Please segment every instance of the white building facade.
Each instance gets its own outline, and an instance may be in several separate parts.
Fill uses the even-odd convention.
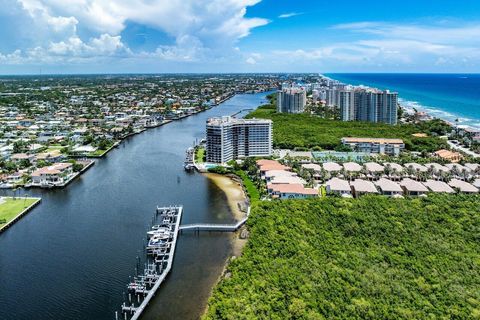
[[[224,117],[220,118],[212,118],[207,120],[206,131],[207,136],[206,147],[206,158],[207,162],[218,163],[224,163],[232,160],[250,157],[267,157],[272,155],[272,121],[260,119],[237,119],[229,117]]]
[[[307,99],[306,94],[306,90],[302,88],[297,88],[293,87],[295,88],[290,88],[284,89],[278,92],[277,97],[277,112],[282,113],[303,113],[304,111]]]

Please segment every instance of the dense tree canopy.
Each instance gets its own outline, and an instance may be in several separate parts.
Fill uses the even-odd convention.
[[[255,205],[248,223],[250,238],[242,256],[232,261],[227,270],[232,275],[222,280],[213,293],[205,319],[471,319],[480,317],[480,197],[459,195],[433,196],[423,199],[392,199],[376,196],[356,200],[335,198],[262,202]]]
[[[273,126],[274,146],[278,148],[295,149],[310,148],[318,147],[329,150],[332,150],[339,146],[342,137],[398,138],[404,140],[407,150],[432,152],[444,148],[448,148],[446,141],[434,136],[444,134],[449,130],[448,126],[442,120],[435,120],[418,124],[405,124],[393,126],[388,124],[364,122],[348,122],[332,120],[306,114],[294,114],[276,113],[274,105],[265,105],[250,113],[246,118],[261,118],[273,120]],[[417,133],[426,133],[429,137],[415,137],[411,135]]]

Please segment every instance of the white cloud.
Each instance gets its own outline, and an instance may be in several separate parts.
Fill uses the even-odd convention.
[[[254,65],[258,62],[252,57],[248,57],[250,58],[247,58],[246,63],[253,65]]]
[[[287,13],[281,14],[277,17],[283,19],[292,17],[296,16],[303,15],[303,13],[291,12],[289,13]]]
[[[116,0],[109,1],[101,0],[18,0],[27,16],[39,26],[38,39],[32,39],[33,47],[20,48],[23,55],[38,47],[46,54],[61,56],[69,55],[82,57],[95,54],[108,56],[116,53],[129,51],[126,44],[122,42],[120,34],[126,27],[127,22],[141,24],[165,33],[174,39],[174,44],[159,46],[155,51],[135,53],[139,56],[150,56],[162,59],[180,61],[197,61],[208,58],[219,59],[223,56],[228,56],[235,51],[235,43],[240,39],[249,35],[252,29],[270,23],[264,18],[246,18],[247,7],[256,4],[262,0]],[[92,39],[85,39],[85,34],[92,34]],[[13,3],[17,0],[5,0]]]
[[[348,36],[352,41],[333,42],[315,48],[291,50],[278,50],[273,52],[273,57],[277,57],[277,61],[284,60],[284,64],[301,63],[310,63],[322,68],[335,68],[341,70],[374,70],[378,67],[385,68],[384,70],[400,68],[421,71],[425,69],[443,71],[437,68],[445,65],[461,67],[475,66],[480,67],[480,45],[475,35],[480,34],[480,23],[459,25],[442,23],[437,25],[405,24],[397,24],[377,22],[358,22],[347,24],[335,25],[329,30],[341,30],[343,39]]]

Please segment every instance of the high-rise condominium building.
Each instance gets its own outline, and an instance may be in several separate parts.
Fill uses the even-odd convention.
[[[279,91],[277,95],[277,111],[281,113],[303,113],[305,108],[306,102],[306,90],[302,88],[287,88]]]
[[[389,90],[381,91],[377,89],[358,87],[346,87],[326,89],[325,93],[327,106],[335,106],[340,108],[342,121],[357,121],[380,122],[391,124],[397,124],[397,116],[398,94]]]
[[[207,138],[206,145],[206,158],[207,162],[218,163],[223,163],[241,158],[261,156],[271,156],[272,152],[272,121],[260,119],[239,119],[228,117],[212,118],[207,120],[206,129]]]

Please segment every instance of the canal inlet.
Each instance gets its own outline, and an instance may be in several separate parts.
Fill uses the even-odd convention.
[[[43,202],[13,226],[0,235],[0,300],[2,320],[58,319],[67,320],[113,319],[115,312],[124,301],[122,293],[135,268],[135,257],[141,255],[146,231],[150,225],[153,207],[181,202],[184,209],[182,224],[202,223],[227,224],[234,222],[225,194],[217,185],[202,175],[185,172],[183,165],[186,150],[195,139],[202,139],[205,135],[205,123],[208,118],[232,114],[249,107],[254,108],[265,103],[267,93],[238,95],[219,106],[161,127],[151,129],[127,139],[67,187],[59,190],[28,189],[28,196],[41,197]],[[232,251],[231,234],[220,232],[204,232],[200,237],[191,232],[184,232],[178,240],[174,267],[142,316],[142,320],[173,319],[198,319],[204,309],[212,288],[221,274],[224,265]],[[1,196],[11,196],[4,190],[0,190]],[[16,196],[23,196],[18,190]]]

